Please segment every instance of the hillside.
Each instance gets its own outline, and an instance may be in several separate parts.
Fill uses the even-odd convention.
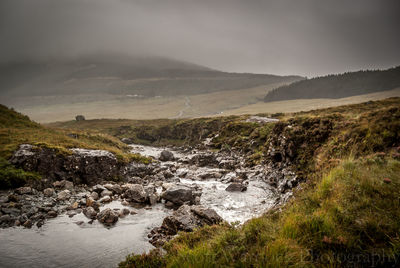
[[[271,91],[265,96],[264,101],[268,102],[299,99],[308,99],[329,98],[333,99],[359,95],[390,90],[400,86],[400,66],[398,67],[385,70],[364,71],[352,72],[335,75],[331,75],[298,81],[289,85],[279,87]]]
[[[0,72],[3,74],[0,79],[0,96],[7,101],[6,97],[46,96],[53,95],[83,95],[87,94],[96,95],[104,94],[119,95],[141,95],[145,97],[185,95],[189,95],[227,90],[240,89],[282,82],[291,82],[302,78],[298,76],[289,76],[285,77],[272,75],[264,75],[240,73],[229,73],[213,70],[209,68],[190,63],[165,58],[153,57],[129,57],[118,55],[102,54],[77,58],[59,59],[36,61],[8,62],[0,64]]]

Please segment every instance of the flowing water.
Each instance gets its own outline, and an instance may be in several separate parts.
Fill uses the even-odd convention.
[[[54,219],[48,220],[45,225],[40,228],[25,229],[21,227],[14,227],[0,230],[0,267],[114,267],[130,253],[143,253],[154,247],[148,242],[147,235],[153,227],[160,226],[163,220],[171,211],[164,208],[164,204],[158,204],[149,209],[137,209],[138,215],[129,215],[119,220],[112,228],[106,228],[96,220],[90,225],[87,218],[81,213],[71,218],[64,214]],[[181,184],[190,185],[199,185],[202,189],[201,204],[214,209],[225,220],[231,222],[243,222],[253,217],[261,214],[267,209],[271,207],[276,197],[271,189],[261,180],[249,176],[247,192],[230,192],[224,191],[229,184],[222,179],[212,179],[204,180],[198,179],[198,175],[207,172],[219,173],[221,170],[217,168],[198,167],[186,165],[176,162],[164,162],[159,165],[168,165],[173,164],[178,167],[177,174],[183,171],[189,175],[179,179]],[[132,151],[157,158],[163,149],[147,146],[133,145]],[[124,208],[119,201],[114,201],[101,208]],[[190,153],[184,153],[173,151],[176,158],[191,157]],[[80,220],[85,223],[79,225]]]

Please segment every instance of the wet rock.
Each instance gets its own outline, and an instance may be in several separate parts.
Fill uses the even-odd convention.
[[[208,208],[207,208],[203,206],[197,205],[191,207],[191,211],[199,218],[201,219],[203,225],[205,224],[210,225],[219,223],[223,221],[223,219],[219,216],[215,210]]]
[[[116,194],[121,194],[122,190],[120,185],[116,184],[105,184],[104,186],[107,190],[111,191]]]
[[[94,186],[93,186],[92,190],[97,193],[99,194],[103,191],[107,189],[103,186],[99,184],[98,184]]]
[[[247,190],[247,186],[241,183],[234,182],[236,183],[232,183],[224,190],[231,192],[242,192]]]
[[[47,213],[48,217],[53,218],[57,217],[57,215],[58,215],[56,211],[50,211]]]
[[[64,189],[73,190],[74,186],[73,182],[72,182],[65,180],[60,180],[62,181],[57,181],[53,183],[54,188],[59,189]]]
[[[99,199],[99,194],[96,192],[92,192],[90,195],[91,198],[92,196],[92,199],[97,200]]]
[[[118,213],[113,210],[109,208],[107,208],[99,213],[97,216],[98,221],[104,224],[105,225],[110,225],[115,224],[118,220]]]
[[[164,218],[162,225],[159,227],[154,228],[148,236],[150,239],[150,243],[157,247],[162,246],[165,242],[169,240],[180,231],[192,232],[196,228],[201,226],[215,224],[222,222],[222,218],[212,209],[206,208],[202,206],[194,206],[182,205],[178,210],[174,211],[172,215]]]
[[[108,203],[112,201],[111,197],[109,196],[105,196],[101,198],[100,198],[99,202],[102,203]]]
[[[71,218],[76,215],[78,214],[76,210],[70,210],[69,212],[68,210],[66,214]]]
[[[152,205],[155,205],[158,201],[159,200],[159,196],[157,194],[153,193],[154,194],[150,194],[148,197],[149,199],[149,203]]]
[[[219,163],[214,153],[199,153],[191,158],[190,161],[191,164],[196,165],[200,167],[210,166],[211,167],[218,167]]]
[[[45,179],[40,181],[42,189],[51,186],[52,182],[68,179],[73,181],[74,184],[81,184],[94,185],[107,178],[126,175],[128,171],[127,165],[118,161],[115,155],[107,151],[99,150],[92,150],[76,148],[70,150],[73,154],[60,154],[56,149],[33,146],[28,144],[21,144],[10,160],[12,164],[27,171],[34,171],[42,174]],[[67,187],[70,187],[68,183]]]
[[[12,219],[11,216],[6,214],[7,215],[0,216],[0,224],[8,224],[10,223]]]
[[[110,191],[106,189],[107,190],[103,190],[100,195],[102,197],[108,196],[112,196],[113,193]]]
[[[17,193],[21,195],[27,194],[31,194],[32,192],[32,188],[30,187],[22,187],[18,188],[14,191]]]
[[[159,158],[160,161],[173,161],[175,159],[173,153],[169,151],[165,150],[161,152]]]
[[[146,202],[147,196],[147,195],[142,185],[136,184],[127,184],[123,185],[123,187],[125,190],[123,195],[126,200],[133,202],[142,203]]]
[[[40,228],[44,225],[44,221],[43,220],[39,220],[36,224],[37,227]]]
[[[68,200],[71,196],[71,192],[68,190],[64,190],[62,191],[57,194],[57,199],[61,201],[63,201]]]
[[[179,206],[185,204],[185,203],[190,204],[194,204],[195,199],[195,195],[193,193],[192,189],[185,186],[174,186],[169,188],[163,193],[161,197],[167,201],[169,201]]]
[[[130,214],[130,210],[126,208],[123,208],[123,209],[119,211],[119,217],[121,218],[125,217],[125,216]]]
[[[44,196],[49,197],[50,197],[54,196],[55,192],[53,188],[47,188],[43,190],[43,192]]]
[[[84,209],[83,208],[83,213],[87,218],[92,219],[96,219],[97,213],[93,207],[88,207]]]
[[[29,218],[28,220],[24,222],[23,226],[26,228],[30,229],[31,228],[33,224],[31,220]]]

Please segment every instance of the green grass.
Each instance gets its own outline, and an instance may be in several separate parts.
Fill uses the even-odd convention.
[[[14,187],[19,187],[32,180],[38,180],[40,179],[40,175],[36,174],[36,173],[23,171],[22,169],[18,169],[16,168],[12,165],[5,159],[0,157],[0,189],[6,189]]]
[[[200,228],[192,233],[183,233],[165,246],[166,254],[161,255],[155,251],[149,254],[128,256],[126,260],[120,263],[120,267],[287,267],[338,267],[353,261],[357,267],[372,265],[372,258],[380,256],[381,266],[388,265],[400,258],[400,161],[389,158],[372,157],[358,160],[350,159],[342,161],[339,165],[321,178],[314,186],[308,185],[302,190],[296,193],[296,198],[286,205],[282,211],[272,211],[261,217],[250,220],[242,226],[236,227],[225,224]],[[392,181],[386,184],[383,178],[388,178]],[[384,261],[382,253],[387,257]]]

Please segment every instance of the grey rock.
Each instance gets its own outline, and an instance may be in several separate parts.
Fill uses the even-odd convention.
[[[115,224],[118,220],[118,216],[119,216],[117,212],[109,208],[107,208],[99,213],[97,216],[98,221],[104,224],[105,225],[110,225]]]
[[[160,161],[173,161],[175,159],[173,153],[169,151],[165,150],[161,152],[159,158]]]
[[[247,190],[247,186],[241,183],[233,182],[235,183],[231,183],[225,190],[231,192],[242,192]]]
[[[192,189],[184,186],[174,186],[169,188],[163,193],[161,197],[167,201],[169,201],[179,206],[184,204],[186,203],[190,204],[194,204],[195,199],[195,195],[193,193]]]
[[[43,192],[44,196],[49,197],[50,197],[54,196],[55,192],[53,188],[47,188],[43,190]]]
[[[102,197],[99,201],[101,203],[108,203],[112,201],[112,200],[110,196],[106,196]]]
[[[71,192],[68,190],[64,190],[60,192],[57,195],[57,199],[62,201],[70,199],[71,195]]]
[[[107,190],[103,190],[100,195],[102,197],[108,196],[112,196],[113,193],[110,191],[106,189]]]
[[[32,188],[30,187],[22,187],[18,188],[14,191],[17,193],[21,195],[26,194],[31,194],[32,192]]]
[[[97,213],[93,207],[88,207],[84,209],[83,208],[83,213],[87,218],[92,219],[96,219]]]
[[[142,203],[146,202],[147,196],[147,194],[144,189],[142,185],[136,184],[125,184],[123,188],[127,189],[124,192],[123,196],[129,201],[140,203]]]

